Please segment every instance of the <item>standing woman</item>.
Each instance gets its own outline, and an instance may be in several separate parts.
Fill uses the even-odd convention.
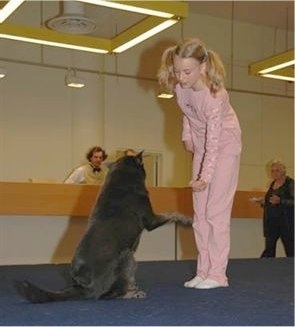
[[[228,286],[228,281],[226,273],[230,249],[230,225],[231,211],[238,180],[239,167],[241,148],[241,129],[236,115],[230,104],[228,94],[224,87],[224,81],[225,73],[223,65],[218,55],[213,51],[208,49],[203,42],[198,39],[190,39],[166,49],[162,56],[161,67],[158,75],[160,84],[168,90],[175,91],[178,103],[183,113],[183,128],[182,139],[185,149],[193,153],[192,178],[190,183],[193,193],[194,223],[193,221],[194,234],[198,252],[196,276],[184,284],[185,287],[201,289],[208,289]]]
[[[288,257],[294,257],[294,180],[286,175],[286,166],[281,161],[273,160],[270,166],[270,171],[272,179],[271,185],[265,195],[263,206],[264,207],[263,224],[263,228],[265,239],[265,249],[260,257],[276,257],[276,245],[279,237],[282,241],[287,258]]]

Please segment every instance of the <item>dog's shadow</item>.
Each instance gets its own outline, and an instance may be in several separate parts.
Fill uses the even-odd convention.
[[[88,221],[87,217],[79,216],[70,216],[68,219],[68,224],[65,231],[53,253],[50,262],[55,264],[66,263],[70,263],[74,255],[76,249],[86,230]]]

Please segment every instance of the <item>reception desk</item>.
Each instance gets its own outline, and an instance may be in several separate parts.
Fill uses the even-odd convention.
[[[87,227],[87,220],[100,190],[96,185],[78,185],[43,183],[0,182],[0,264],[64,263],[70,261],[77,245]],[[231,257],[258,257],[260,250],[263,246],[262,225],[262,208],[258,205],[249,201],[250,197],[264,196],[262,192],[242,191],[236,191],[232,213],[232,236]],[[179,260],[192,259],[196,257],[197,252],[192,228],[183,226],[179,224],[169,224],[150,232],[144,231],[136,256],[139,261],[162,260]],[[191,188],[157,187],[148,188],[153,210],[158,213],[177,211],[192,217],[193,213],[192,206]]]
[[[27,216],[71,216],[88,217],[99,193],[99,187],[92,185],[86,185],[31,183],[5,182],[0,182],[0,215]],[[192,209],[191,188],[155,187],[148,188],[152,205],[155,212],[165,212],[178,211],[192,216]],[[249,201],[249,197],[258,197],[263,196],[263,192],[251,191],[236,191],[232,213],[233,218],[262,218],[262,209]]]

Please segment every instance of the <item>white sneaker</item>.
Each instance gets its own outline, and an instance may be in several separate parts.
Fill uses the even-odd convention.
[[[189,288],[193,288],[197,286],[199,284],[204,281],[201,277],[197,276],[194,277],[194,278],[184,283],[184,287]]]
[[[195,288],[200,289],[211,289],[221,287],[226,287],[222,285],[216,281],[211,279],[207,279],[205,280],[204,280],[196,285]]]

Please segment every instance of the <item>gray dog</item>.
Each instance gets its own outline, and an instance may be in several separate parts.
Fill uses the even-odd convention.
[[[163,214],[154,214],[145,184],[145,172],[141,153],[135,156],[125,156],[119,159],[112,165],[90,217],[87,230],[76,250],[70,268],[71,282],[69,287],[59,291],[44,290],[28,281],[16,281],[15,285],[19,293],[30,302],[37,303],[78,299],[123,298],[145,298],[145,293],[138,288],[135,281],[136,263],[134,257],[143,229],[150,231],[168,222],[180,222],[186,225],[192,225],[191,219],[179,213]]]

